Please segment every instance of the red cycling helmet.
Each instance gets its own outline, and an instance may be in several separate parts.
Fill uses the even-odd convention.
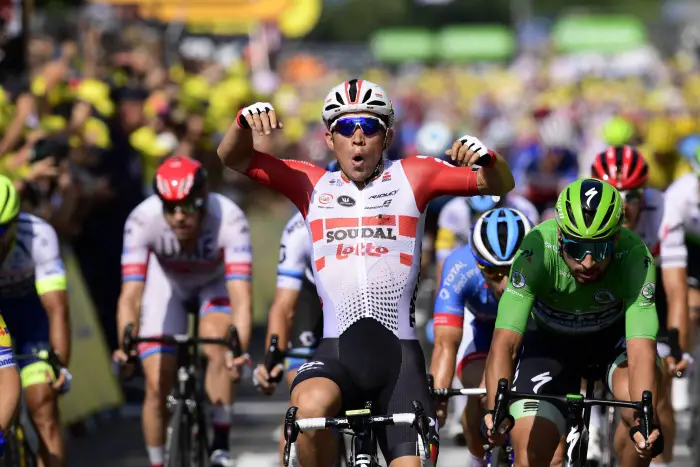
[[[206,182],[207,178],[205,170],[199,162],[191,158],[180,156],[172,156],[165,160],[157,169],[154,184],[154,191],[163,202],[178,203],[193,200],[197,203],[198,207],[202,206],[206,199]]]
[[[608,182],[619,190],[626,190],[640,188],[644,186],[648,178],[648,166],[641,153],[631,146],[626,145],[616,147],[612,146],[597,155],[592,165],[591,171],[592,177]]]

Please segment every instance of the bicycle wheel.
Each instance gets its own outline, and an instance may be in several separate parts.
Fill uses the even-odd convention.
[[[191,456],[192,466],[199,467],[207,467],[209,464],[208,441],[206,420],[202,404],[198,403],[194,415],[190,415],[189,431],[191,438]]]
[[[185,467],[189,465],[189,444],[190,438],[183,424],[185,422],[184,401],[178,401],[170,423],[170,431],[167,450],[167,467]]]
[[[605,421],[603,427],[603,433],[601,437],[603,444],[602,448],[601,467],[615,467],[617,464],[614,448],[614,442],[615,432],[620,419],[619,411],[612,407],[609,407],[606,412]]]
[[[0,460],[0,467],[14,467],[19,465],[18,461],[19,457],[19,451],[18,442],[15,433],[14,427],[12,427],[7,434],[5,447],[3,456]]]

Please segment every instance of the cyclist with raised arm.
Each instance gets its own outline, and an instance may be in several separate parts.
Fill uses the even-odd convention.
[[[674,410],[670,400],[672,377],[676,372],[684,371],[687,366],[689,357],[686,353],[684,357],[678,341],[679,327],[686,329],[688,321],[687,288],[684,267],[682,273],[672,262],[668,268],[659,256],[661,249],[660,237],[662,220],[664,213],[664,194],[656,189],[646,187],[649,169],[643,156],[635,147],[625,146],[609,147],[595,157],[591,169],[591,176],[609,183],[619,190],[623,200],[624,217],[623,226],[636,233],[648,247],[657,269],[656,308],[659,319],[659,339],[665,341],[657,345],[658,355],[665,359],[668,371],[662,373],[662,384],[658,396],[657,409],[666,444],[666,448],[661,456],[664,463],[672,462],[675,436]],[[589,457],[596,448],[596,430],[591,430],[591,445],[593,449],[589,449]],[[595,409],[591,415],[597,416],[599,412]],[[595,425],[593,416],[591,426]]]
[[[580,391],[581,382],[596,365],[601,371],[599,375],[617,400],[640,401],[644,390],[650,390],[656,403],[657,372],[656,339],[658,320],[655,307],[655,268],[649,251],[637,235],[623,227],[623,202],[620,193],[609,184],[595,179],[582,179],[564,187],[556,203],[556,220],[549,220],[532,229],[524,239],[511,269],[507,287],[499,303],[496,325],[486,365],[486,383],[489,409],[493,409],[498,379],[505,378],[512,382],[513,390],[526,393],[563,395]],[[580,435],[575,432],[565,433],[565,409],[543,401],[523,400],[511,404],[510,413],[516,422],[510,434],[516,461],[521,465],[539,467],[561,462],[565,438]],[[637,415],[626,409],[621,411],[621,421],[615,435],[615,449],[622,467],[648,465],[652,458],[664,450],[659,426],[653,424],[649,440],[640,431]],[[499,445],[504,442],[503,433],[493,429],[492,414],[488,413],[483,419],[491,442]],[[520,351],[518,366],[513,365]]]
[[[251,296],[251,250],[249,228],[245,214],[236,204],[221,195],[209,192],[206,173],[200,163],[190,158],[175,156],[167,159],[157,170],[154,185],[155,194],[148,198],[133,210],[125,224],[122,263],[123,282],[118,307],[117,320],[120,344],[123,337],[121,331],[129,324],[133,324],[138,335],[143,337],[181,334],[187,331],[188,318],[185,306],[195,300],[199,309],[199,337],[212,338],[226,338],[231,323],[238,329],[242,351],[248,348],[252,325]],[[154,344],[141,344],[138,349],[146,381],[142,423],[150,463],[154,467],[163,466],[167,416],[165,400],[172,388],[178,363],[175,348]],[[208,360],[205,387],[211,404],[214,435],[211,447],[211,461],[213,465],[230,466],[232,461],[228,448],[234,387],[231,380],[238,381],[240,368],[246,362],[246,355],[236,359],[221,346],[203,345],[203,352]],[[118,349],[113,358],[123,362],[129,357]]]
[[[510,266],[523,239],[533,226],[530,221],[522,212],[509,208],[498,208],[484,213],[477,219],[472,229],[470,243],[453,252],[446,260],[434,308],[435,339],[431,368],[436,388],[451,387],[456,368],[461,383],[467,388],[483,387],[484,366],[494,328],[498,304],[506,285]],[[485,411],[480,397],[469,397],[461,417],[464,433],[471,456],[471,466],[476,467],[485,466],[480,427]],[[447,415],[447,400],[438,402],[437,416],[441,427]]]
[[[435,197],[446,194],[466,196],[480,194],[503,195],[513,188],[512,174],[502,157],[490,151],[475,137],[466,136],[456,141],[448,152],[452,159],[469,167],[456,167],[432,157],[411,157],[396,161],[385,160],[381,155],[393,138],[394,115],[390,100],[383,89],[369,81],[353,79],[334,87],[324,101],[323,120],[326,125],[326,142],[337,158],[341,171],[332,173],[305,162],[279,159],[254,150],[251,127],[260,137],[282,127],[271,105],[261,102],[242,109],[218,148],[218,153],[225,165],[282,193],[295,203],[305,220],[311,237],[315,283],[323,307],[324,333],[313,360],[299,367],[293,383],[291,398],[300,418],[336,416],[343,408],[360,408],[365,401],[373,401],[373,412],[388,413],[412,411],[412,400],[419,400],[432,418],[436,415],[428,389],[423,354],[415,334],[414,300],[419,270],[423,219],[428,202]],[[388,426],[375,431],[386,460],[394,467],[416,467],[420,465],[416,431],[409,427]],[[333,433],[323,430],[303,434],[297,442],[300,463],[306,467],[334,465],[337,449]],[[431,435],[433,462],[437,456],[437,432]],[[478,159],[486,166],[477,171],[471,167]]]
[[[56,374],[49,363],[37,359],[23,360],[18,363],[25,401],[31,419],[38,432],[40,444],[38,454],[43,465],[50,467],[66,466],[65,445],[58,410],[58,395],[70,390],[72,376],[67,370],[71,348],[71,336],[66,275],[55,230],[46,222],[36,216],[20,211],[20,198],[11,180],[0,174],[0,299],[0,306],[7,326],[0,327],[0,338],[12,329],[12,343],[16,352],[20,354],[30,354],[53,348],[62,366],[60,373]],[[15,370],[3,370],[6,375],[13,389]],[[9,354],[0,358],[0,367],[11,365]],[[6,401],[1,405],[12,403],[13,398],[11,390]],[[2,429],[6,429],[5,420],[0,420]],[[0,400],[5,400],[4,391],[0,396]]]

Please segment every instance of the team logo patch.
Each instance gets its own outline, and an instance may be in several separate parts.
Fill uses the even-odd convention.
[[[355,200],[351,197],[346,195],[342,195],[338,197],[337,203],[342,206],[347,207],[351,207],[355,205],[356,204]]]
[[[611,303],[615,301],[615,297],[610,291],[605,289],[597,290],[594,295],[594,299],[597,303],[602,304],[607,304]]]
[[[649,282],[642,287],[641,294],[644,298],[651,300],[655,297],[655,283],[653,282]]]
[[[513,271],[513,272],[511,276],[511,283],[514,288],[521,288],[525,286],[526,284],[526,280],[523,274],[519,271]]]
[[[322,204],[329,204],[333,199],[333,195],[326,193],[319,195],[319,202]]]

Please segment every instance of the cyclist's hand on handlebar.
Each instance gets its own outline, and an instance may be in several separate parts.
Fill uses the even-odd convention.
[[[670,374],[677,377],[681,377],[685,373],[688,368],[694,361],[691,355],[687,353],[683,353],[682,358],[678,361],[672,356],[667,357],[666,362],[668,370]]]
[[[444,152],[447,155],[460,166],[473,166],[480,158],[489,156],[490,152],[486,145],[477,138],[469,135],[464,135],[453,143],[452,148]]]
[[[65,394],[69,392],[71,388],[72,380],[72,376],[66,367],[62,367],[56,380],[52,385],[53,389],[61,394]]]
[[[436,401],[436,413],[438,425],[441,429],[443,427],[446,421],[447,416],[448,412],[448,398],[438,397]]]
[[[225,364],[231,378],[235,382],[240,380],[243,367],[250,364],[250,356],[246,353],[238,357],[234,357],[233,352],[227,352]]]
[[[638,425],[629,432],[634,443],[637,452],[640,458],[646,459],[655,457],[663,451],[663,438],[659,430],[658,426],[654,426],[648,439],[645,439]]]
[[[507,434],[511,427],[509,418],[505,419],[498,428],[498,430],[494,430],[493,415],[492,411],[490,411],[483,417],[482,429],[482,433],[491,445],[498,446],[505,445]]]
[[[114,351],[112,355],[112,359],[114,366],[114,374],[117,374],[127,378],[131,376],[135,368],[135,366],[131,361],[130,357],[120,348]],[[138,356],[135,350],[132,354],[132,357]]]
[[[283,129],[283,124],[277,120],[276,112],[270,103],[264,102],[258,102],[240,110],[236,119],[238,126],[242,128],[249,128],[257,133],[261,136],[270,134],[272,129]]]
[[[269,395],[273,394],[276,388],[278,379],[282,374],[284,368],[282,364],[275,365],[269,373],[264,364],[259,364],[255,369],[253,375],[253,383],[257,389],[265,395]]]

